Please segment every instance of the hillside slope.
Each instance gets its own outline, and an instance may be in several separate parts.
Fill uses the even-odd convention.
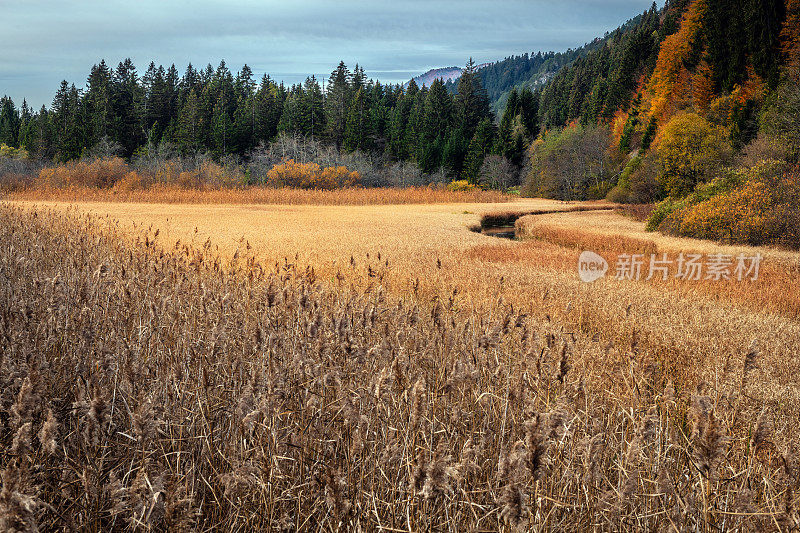
[[[659,130],[674,115],[683,111],[696,112],[731,130],[734,142],[739,145],[752,139],[756,132],[753,122],[760,107],[778,84],[780,68],[787,60],[780,43],[790,40],[800,29],[786,24],[787,5],[797,0],[737,0],[672,0],[661,10],[653,8],[634,25],[617,33],[603,45],[560,71],[542,91],[539,110],[544,127],[562,127],[573,121],[610,124],[619,138],[626,127],[642,136],[652,120]]]

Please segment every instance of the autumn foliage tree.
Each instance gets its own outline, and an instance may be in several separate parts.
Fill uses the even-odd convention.
[[[692,191],[697,184],[710,178],[731,156],[731,148],[725,130],[713,125],[696,113],[683,113],[674,117],[663,129],[657,151],[662,163],[661,183],[667,193],[674,197],[680,197]]]
[[[785,56],[787,66],[790,71],[794,71],[796,77],[800,76],[800,0],[786,0],[786,17],[781,34],[782,50]]]
[[[650,96],[650,114],[657,117],[661,117],[668,113],[670,104],[678,95],[685,95],[690,88],[685,85],[689,79],[686,64],[701,33],[703,16],[707,8],[706,0],[694,0],[683,18],[679,31],[665,39],[661,46],[656,65],[648,85],[647,91]]]
[[[696,111],[702,115],[704,115],[708,112],[709,106],[714,97],[714,92],[713,73],[711,68],[707,62],[703,61],[698,67],[695,75],[693,79],[692,87],[694,106]]]
[[[321,168],[317,163],[298,163],[293,160],[288,160],[272,168],[267,174],[267,184],[278,187],[293,187],[307,189],[321,189],[328,190],[357,185],[360,181],[360,176],[358,172],[351,171],[343,166]]]

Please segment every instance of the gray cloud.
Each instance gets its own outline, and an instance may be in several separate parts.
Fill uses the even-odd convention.
[[[399,82],[430,68],[464,64],[469,56],[480,62],[496,60],[512,54],[542,50],[563,50],[581,45],[650,7],[650,0],[498,0],[400,0],[382,1],[350,0],[239,1],[205,0],[105,0],[0,0],[0,94],[8,94],[18,103],[25,96],[34,107],[49,103],[62,78],[83,87],[90,68],[102,58],[112,65],[129,56],[142,72],[151,61],[167,65],[174,63],[182,71],[190,61],[198,67],[224,59],[233,71],[247,63],[259,76],[265,72],[288,83],[300,82],[308,75],[326,76],[341,58],[350,66],[360,63],[370,76],[386,82]]]

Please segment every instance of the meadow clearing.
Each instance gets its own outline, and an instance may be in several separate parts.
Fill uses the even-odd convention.
[[[1,288],[2,428],[5,520],[54,527],[157,529],[464,531],[579,529],[702,531],[749,529],[789,531],[798,527],[797,421],[800,414],[800,254],[774,249],[725,246],[643,232],[643,224],[609,210],[531,215],[516,220],[519,242],[471,232],[485,213],[568,210],[578,205],[534,199],[468,204],[453,196],[447,204],[331,205],[14,201],[0,207],[0,273],[9,281]],[[764,258],[759,281],[603,280],[588,285],[578,279],[577,260],[582,250],[596,250],[613,265],[620,253],[760,253]]]

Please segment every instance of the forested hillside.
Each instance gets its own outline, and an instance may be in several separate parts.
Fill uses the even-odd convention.
[[[538,94],[538,119],[545,134],[533,142],[528,152],[531,167],[525,189],[528,194],[570,199],[607,198],[620,202],[661,202],[650,221],[650,227],[673,233],[750,243],[785,242],[787,232],[779,229],[789,220],[800,223],[800,184],[792,167],[797,164],[800,144],[800,90],[798,70],[800,44],[800,6],[797,0],[677,0],[668,2],[663,10],[651,9],[636,25],[614,35],[607,43],[563,69]],[[790,213],[775,207],[791,203]]]
[[[545,85],[560,69],[569,64],[600,42],[599,38],[590,45],[575,50],[571,49],[565,52],[551,52],[531,54],[526,53],[518,56],[510,56],[500,61],[488,64],[478,69],[478,74],[494,109],[504,110],[508,93],[515,87],[520,91],[524,86],[533,89]],[[457,90],[458,79],[445,81],[447,88],[454,94]]]
[[[616,30],[594,40],[576,49],[571,48],[564,52],[552,52],[530,54],[526,53],[518,56],[511,56],[499,61],[482,66],[477,71],[492,103],[492,108],[500,112],[505,109],[508,97],[512,89],[522,90],[526,88],[533,90],[544,86],[562,69],[595,50],[602,48],[608,41],[616,38],[633,27],[637,26],[644,15],[640,15],[630,20]],[[456,90],[457,80],[446,83],[451,92]]]

